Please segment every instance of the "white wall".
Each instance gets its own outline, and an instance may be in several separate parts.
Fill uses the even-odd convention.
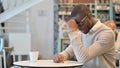
[[[54,15],[53,17],[53,0],[43,0],[43,2],[41,2],[41,3],[37,5],[32,7],[30,10],[30,23],[31,37],[32,35],[31,40],[32,40],[31,42],[32,46],[32,50],[38,50],[40,53],[40,58],[44,59],[53,58],[54,39],[53,41],[54,38],[53,35],[54,37],[53,32],[54,34],[53,29],[54,24],[53,19]]]

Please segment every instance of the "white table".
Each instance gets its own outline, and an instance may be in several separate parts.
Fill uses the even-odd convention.
[[[77,66],[82,67],[83,63],[80,63],[76,61],[71,61],[67,60],[69,61],[64,61],[64,63],[54,63],[53,60],[39,60],[36,62],[24,61],[14,62],[13,64],[16,66],[24,67],[28,67],[41,68],[56,68],[69,67],[79,67]]]

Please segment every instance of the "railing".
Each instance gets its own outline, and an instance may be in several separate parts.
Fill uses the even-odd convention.
[[[2,4],[3,4],[4,10],[6,10],[14,8],[18,6],[22,5],[22,4],[27,2],[31,0],[1,0]]]
[[[41,2],[43,0],[2,0],[3,6],[5,10],[5,12],[1,13],[0,16],[0,23],[5,21],[18,14],[23,11],[25,11],[25,10],[30,8],[31,7]]]

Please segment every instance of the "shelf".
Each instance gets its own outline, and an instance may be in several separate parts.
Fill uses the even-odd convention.
[[[120,3],[116,3],[118,2],[112,4],[116,5],[120,5]]]
[[[58,3],[59,6],[69,6],[69,5],[73,6],[81,4],[85,5],[92,6],[94,7],[95,3]]]
[[[118,2],[114,3],[113,2],[114,8],[114,19],[116,23],[117,27],[119,27],[120,30],[120,3],[116,3]]]
[[[120,26],[120,22],[116,22],[116,25],[119,26]]]
[[[71,12],[65,13],[60,12],[57,14],[62,15],[71,15]]]
[[[97,9],[97,11],[109,11],[111,9],[108,8],[106,9]]]
[[[98,5],[107,6],[105,5],[109,6],[111,4],[107,3],[97,3],[97,5]]]
[[[109,10],[108,11],[110,10],[110,6],[96,6],[96,10],[103,10],[101,11],[105,10]]]
[[[94,17],[95,15],[95,9],[96,11],[95,7],[95,3],[58,3],[58,9],[59,7],[58,14],[58,15],[63,16],[61,15],[66,16],[71,15],[71,12],[74,6],[79,4],[83,4],[89,7],[91,11],[93,14]]]
[[[115,14],[118,14],[116,15],[120,14],[120,12],[115,12]]]
[[[107,4],[111,3],[110,2],[110,0],[95,0],[95,3],[102,5]]]
[[[116,18],[115,20],[120,22],[120,18]]]
[[[70,1],[68,0],[66,2],[63,2],[59,3],[58,5],[60,9],[59,8],[59,13],[58,14],[62,16],[63,15],[64,16],[69,15],[71,14],[72,8],[76,5],[81,4],[85,5],[89,7],[91,11],[93,16],[97,18],[99,18],[103,21],[102,22],[112,19],[110,18],[113,18],[113,15],[111,12],[112,12],[111,8],[110,7],[112,3],[111,4],[110,0],[103,0],[105,1],[101,0],[93,0],[93,2],[92,3],[88,2],[90,3],[80,2],[82,3],[78,2],[72,2],[75,0],[73,0],[69,2],[67,2],[68,1]],[[110,17],[108,16],[111,16],[111,13],[112,15],[112,17]],[[84,1],[86,0],[82,0]],[[65,17],[61,17],[63,18]]]

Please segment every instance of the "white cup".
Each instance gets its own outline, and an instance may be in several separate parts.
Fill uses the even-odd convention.
[[[36,62],[38,60],[39,52],[37,51],[30,51],[29,54],[30,62]]]

